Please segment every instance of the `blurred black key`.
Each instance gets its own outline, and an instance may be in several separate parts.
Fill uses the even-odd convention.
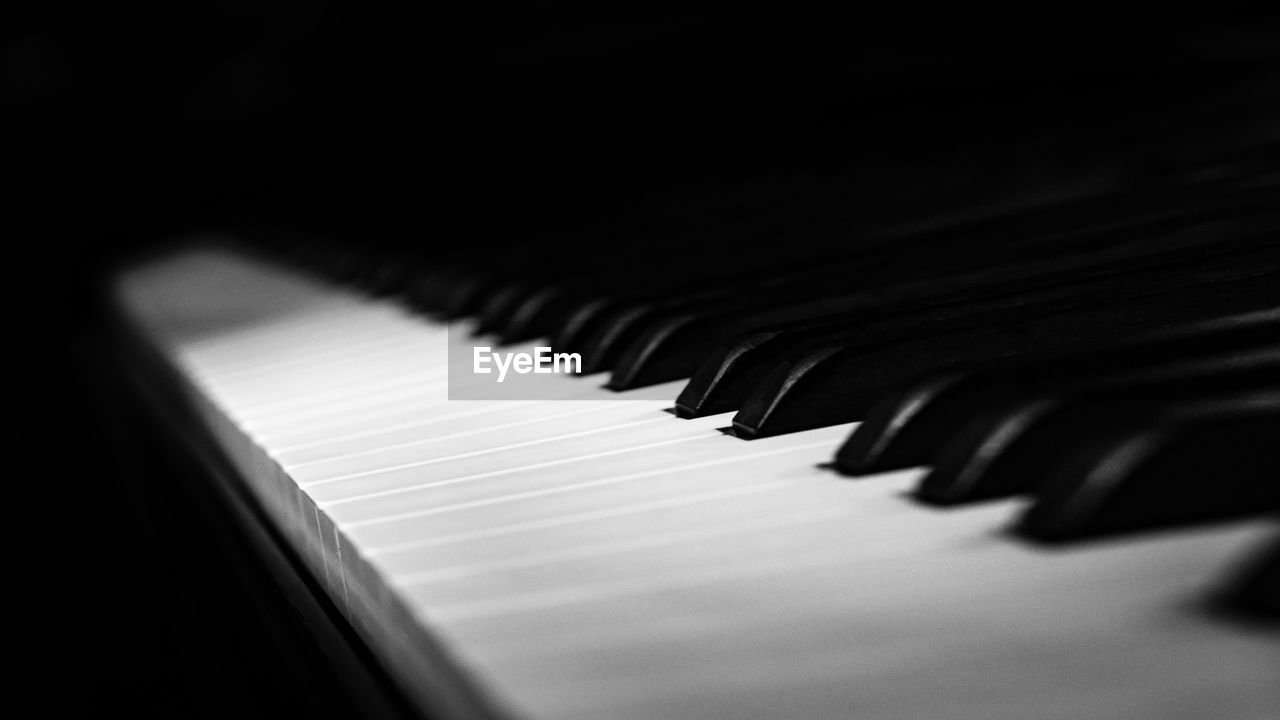
[[[460,274],[453,286],[441,310],[442,316],[449,319],[456,319],[476,314],[482,308],[489,297],[504,285],[504,280],[495,274],[476,271],[470,271]]]
[[[454,266],[434,266],[414,271],[406,281],[404,292],[404,299],[408,306],[422,313],[433,314],[441,313],[447,305],[463,275],[463,271]]]
[[[584,304],[582,300],[565,288],[558,286],[544,286],[523,297],[503,324],[495,330],[503,345],[532,340],[542,337],[548,337],[556,330],[568,322],[570,314]]]
[[[1163,266],[1197,261],[1274,242],[1280,235],[1280,214],[1265,212],[1227,219],[1207,220],[1159,237],[1115,237],[1108,242],[1036,259],[990,258],[980,254],[952,261],[959,265],[922,270],[920,257],[912,264],[844,269],[758,289],[746,296],[672,312],[655,312],[647,322],[638,323],[613,369],[608,387],[623,390],[691,376],[719,345],[742,333],[843,318],[873,311],[895,313],[932,303],[974,301],[979,298],[1057,285],[1069,294],[1069,283],[1078,283],[1077,297],[1087,299],[1112,282],[1159,283]]]
[[[331,280],[340,284],[348,285],[357,280],[363,270],[363,262],[357,252],[350,250],[332,252],[321,258],[321,271]]]
[[[836,466],[841,472],[852,475],[875,473],[933,463],[942,444],[985,407],[996,405],[1018,393],[1031,394],[1039,387],[1073,383],[1101,372],[1113,372],[1164,363],[1176,358],[1189,359],[1249,347],[1280,342],[1280,308],[1241,315],[1233,315],[1200,323],[1195,323],[1134,339],[1121,338],[1119,342],[1088,353],[1072,349],[1062,356],[1039,357],[1020,363],[1005,363],[966,372],[954,370],[927,377],[888,394],[866,417],[836,454]]]
[[[526,283],[520,282],[511,282],[497,288],[486,298],[474,315],[476,323],[473,333],[476,337],[497,334],[517,311],[520,305],[537,291]]]
[[[888,390],[944,366],[985,363],[1034,353],[1063,352],[1149,331],[1168,324],[1204,320],[1225,315],[1267,296],[1275,302],[1280,280],[1274,273],[1263,273],[1233,281],[1188,284],[1167,292],[1116,298],[1100,303],[1082,302],[1048,313],[1032,312],[997,323],[934,333],[921,338],[852,347],[819,348],[783,361],[759,385],[733,419],[736,434],[747,438],[769,436],[863,419]]]
[[[652,306],[642,305],[624,305],[614,307],[603,312],[589,330],[585,331],[579,341],[578,351],[582,357],[582,370],[585,375],[602,372],[613,366],[630,340],[640,332],[643,325],[657,314],[657,310]]]
[[[582,349],[586,338],[604,324],[609,316],[619,308],[620,302],[612,298],[597,297],[583,301],[575,307],[570,308],[559,325],[551,331],[552,346],[559,351],[583,353]]]
[[[934,458],[939,447],[960,425],[973,417],[973,409],[993,400],[1004,399],[1008,387],[998,381],[984,382],[986,376],[951,371],[934,373],[898,389],[891,390],[869,411],[836,453],[834,463],[837,470],[845,475],[858,476],[929,464]]]
[[[612,369],[629,349],[643,338],[657,336],[659,343],[669,341],[668,333],[677,332],[691,321],[700,322],[730,308],[740,309],[754,302],[753,295],[758,289],[752,286],[762,282],[768,286],[781,286],[788,281],[774,276],[765,280],[734,277],[711,282],[671,288],[667,297],[643,302],[612,299],[597,316],[599,320],[576,332],[577,350],[583,357],[583,372],[589,374]]]
[[[969,421],[938,455],[937,462],[922,480],[915,495],[925,502],[942,505],[976,501],[1032,491],[1043,474],[1045,457],[1051,457],[1057,447],[1099,424],[1113,422],[1157,408],[1280,384],[1280,345],[1220,357],[1176,362],[1168,365],[1086,379],[1055,390],[1020,398],[1006,407],[988,409]]]
[[[1280,625],[1280,538],[1255,557],[1239,572],[1234,580],[1216,599],[1222,609],[1254,619]]]
[[[1144,422],[1089,438],[1058,462],[1049,464],[1050,473],[1035,502],[1019,521],[1018,532],[1043,541],[1061,541],[1280,511],[1280,454],[1275,443],[1280,436],[1280,397],[1274,391],[1249,399],[1187,409],[1177,415]]]
[[[386,296],[403,293],[411,275],[412,263],[401,257],[379,257],[371,261],[365,269],[357,284],[367,292],[375,296]]]

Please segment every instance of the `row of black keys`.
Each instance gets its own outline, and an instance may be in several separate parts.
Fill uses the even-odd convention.
[[[1278,265],[1273,240],[1280,232],[1276,187],[1266,185],[1204,199],[1190,211],[1181,206],[1097,211],[1068,232],[1060,228],[1063,211],[1043,213],[903,240],[873,253],[849,251],[815,268],[805,260],[719,279],[697,274],[673,287],[661,279],[690,270],[677,257],[669,260],[675,270],[660,277],[637,276],[602,267],[590,275],[612,277],[615,286],[601,291],[583,279],[554,277],[555,252],[513,275],[479,261],[439,267],[312,248],[302,259],[329,274],[402,296],[417,308],[448,317],[477,317],[480,332],[514,342],[549,336],[556,351],[580,353],[586,373],[611,371],[610,387],[622,390],[693,376],[693,381],[676,403],[684,417],[741,410],[735,424],[745,436],[764,436],[857,419],[881,391],[939,361],[977,362],[1033,350],[1044,352],[1123,337],[1172,322],[1209,319],[1245,310],[1276,291],[1268,273]],[[832,385],[826,376],[858,379]]]
[[[1280,284],[1261,284],[1251,277],[1222,284],[1243,293],[1229,293],[1235,313],[1196,312],[1220,307],[1192,303],[1180,321],[1154,322],[1134,334],[1074,335],[1080,344],[1042,343],[967,367],[955,363],[904,383],[874,381],[859,389],[865,411],[852,414],[863,421],[837,454],[835,466],[849,476],[917,466],[931,467],[916,493],[925,502],[948,505],[1030,492],[1038,498],[1021,522],[1022,533],[1048,541],[1273,512],[1280,508],[1280,454],[1272,444],[1280,441],[1280,303],[1271,290]],[[1008,330],[985,328],[889,344],[897,357],[947,365],[949,343],[972,343],[974,335]],[[797,367],[793,357],[788,364],[793,386],[802,379],[817,396],[842,381],[839,371],[816,375],[813,362]],[[1274,561],[1244,595],[1255,606],[1278,608]],[[720,350],[720,365],[763,350],[774,335],[742,339]],[[804,398],[792,410],[801,421],[793,429],[830,424],[819,417],[805,422]],[[693,415],[686,398],[699,392],[697,378],[682,392],[681,414]],[[1207,287],[1187,286],[1185,296],[1201,298]],[[1040,317],[1047,331],[1061,328],[1058,320]],[[828,356],[855,355],[853,348],[843,347]],[[928,355],[913,354],[922,344],[935,349]],[[1274,280],[1269,269],[1256,277]],[[1118,308],[1126,316],[1135,308]]]

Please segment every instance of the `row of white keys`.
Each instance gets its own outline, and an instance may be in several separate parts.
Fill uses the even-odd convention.
[[[260,320],[254,331],[186,339],[171,318],[155,327],[185,370],[229,417],[251,418],[253,436],[336,527],[349,558],[357,555],[412,608],[422,623],[513,708],[534,717],[1028,717],[1062,717],[1119,712],[1131,717],[1164,717],[1212,706],[1219,717],[1262,717],[1280,699],[1268,679],[1280,665],[1278,640],[1221,627],[1185,606],[1219,580],[1226,563],[1271,529],[1259,522],[1045,553],[998,532],[1022,503],[1016,500],[945,513],[923,509],[902,496],[918,476],[912,471],[850,483],[820,468],[850,428],[843,426],[748,442],[723,435],[729,415],[681,422],[664,412],[679,384],[643,391],[637,401],[598,389],[596,378],[563,378],[560,400],[538,402],[446,401],[440,375],[445,328],[323,286],[263,279],[262,293],[313,295],[277,303],[294,309],[277,320],[288,343],[272,344],[270,323]],[[210,277],[265,272],[216,256],[203,267],[168,268],[171,283],[217,286]],[[417,390],[396,393],[395,370],[420,373]],[[338,311],[325,323],[296,310],[309,304]],[[348,333],[371,341],[354,350],[333,339]]]

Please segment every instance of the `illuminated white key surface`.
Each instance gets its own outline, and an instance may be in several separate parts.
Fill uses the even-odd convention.
[[[398,308],[222,251],[197,249],[122,275],[117,292],[126,315],[186,380],[208,426],[260,501],[374,650],[418,700],[433,701],[416,649],[431,642],[470,677],[498,715],[539,718],[1275,718],[1280,707],[1280,636],[1209,617],[1198,604],[1253,548],[1275,533],[1274,523],[1254,521],[1047,550],[1001,533],[1023,501],[1013,500],[940,512],[904,498],[917,470],[851,481],[820,468],[850,429],[848,425],[747,442],[722,434],[730,415],[681,422],[666,413],[681,383],[618,394],[599,389],[602,377],[557,378],[556,401],[447,401],[444,327]]]

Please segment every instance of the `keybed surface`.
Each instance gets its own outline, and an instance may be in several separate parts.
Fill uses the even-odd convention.
[[[556,401],[448,401],[445,325],[284,269],[219,250],[196,249],[122,275],[117,292],[125,313],[185,380],[209,430],[244,475],[244,481],[372,646],[413,694],[420,668],[404,660],[427,637],[507,716],[539,718],[884,718],[1273,717],[1280,700],[1280,637],[1223,621],[1204,611],[1202,602],[1248,551],[1276,534],[1274,521],[1254,520],[1049,549],[1018,540],[1004,531],[1024,502],[1018,498],[939,511],[907,498],[920,469],[849,480],[824,467],[852,424],[746,441],[724,434],[732,413],[682,421],[668,413],[682,381],[620,393],[602,389],[603,376],[557,378]]]

